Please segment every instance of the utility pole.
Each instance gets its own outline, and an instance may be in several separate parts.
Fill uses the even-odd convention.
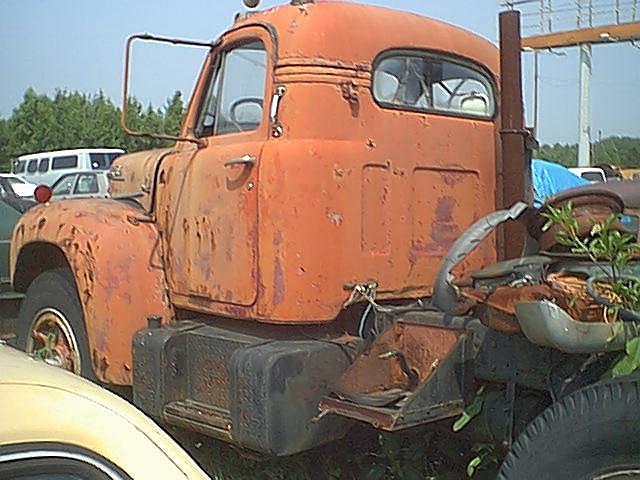
[[[580,44],[580,70],[579,93],[579,133],[578,156],[578,167],[586,167],[590,166],[591,124],[591,114],[590,110],[591,100],[591,80],[592,68],[591,63],[592,55],[591,44]]]
[[[637,5],[639,0],[560,0],[554,8],[551,0],[508,0],[507,5],[526,9],[529,5],[529,11],[522,14],[526,18],[538,17],[538,34],[522,37],[521,44],[523,50],[534,52],[534,125],[537,126],[538,108],[538,52],[561,48],[578,47],[580,52],[579,72],[578,125],[578,166],[587,167],[591,164],[591,101],[592,45],[609,44],[640,41],[640,22],[637,17],[638,10]],[[571,15],[571,11],[575,12],[575,28],[570,30],[552,31],[552,23],[566,25],[566,16]]]

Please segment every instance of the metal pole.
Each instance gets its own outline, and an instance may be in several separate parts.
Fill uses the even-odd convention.
[[[538,122],[538,106],[539,98],[538,100],[539,90],[539,53],[536,49],[534,52],[534,80],[533,103],[533,129],[534,137],[537,137],[538,132],[537,128]]]
[[[496,203],[502,208],[508,208],[518,201],[532,203],[531,172],[530,152],[525,143],[528,133],[524,128],[524,113],[522,92],[520,13],[514,10],[499,13],[500,38],[501,96],[500,95],[501,113],[501,154],[497,159],[497,176]],[[509,259],[521,256],[525,243],[526,233],[522,225],[515,222],[508,222],[498,233],[498,245],[503,245],[503,249],[497,248],[500,259]]]
[[[578,155],[578,167],[586,167],[590,166],[590,131],[591,127],[590,110],[590,105],[591,101],[590,96],[591,70],[592,72],[591,61],[591,44],[580,44],[580,83],[579,88],[580,92],[579,103],[579,132]]]

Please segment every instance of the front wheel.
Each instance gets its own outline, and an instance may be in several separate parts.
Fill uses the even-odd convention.
[[[68,269],[56,269],[44,272],[34,279],[29,287],[22,303],[16,328],[17,338],[17,346],[26,352],[42,358],[45,362],[62,368],[95,381],[96,379],[91,363],[82,309],[72,274]]]
[[[512,446],[504,460],[497,480],[533,479],[540,480],[589,480],[640,479],[640,379],[633,377],[624,377],[594,384],[577,391],[550,406],[528,425]]]

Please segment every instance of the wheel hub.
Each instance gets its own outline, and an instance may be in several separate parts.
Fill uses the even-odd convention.
[[[52,308],[46,308],[35,314],[30,330],[30,336],[27,341],[26,352],[37,356],[47,363],[59,367],[77,374],[81,373],[80,355],[77,341],[68,320],[62,312]]]

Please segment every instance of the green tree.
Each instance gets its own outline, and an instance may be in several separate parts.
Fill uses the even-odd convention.
[[[122,148],[130,152],[170,145],[171,141],[126,135],[120,125],[120,109],[101,91],[94,95],[90,95],[62,90],[56,91],[52,98],[30,88],[25,91],[22,102],[16,107],[9,118],[0,120],[0,170],[9,171],[11,159],[26,153],[48,150],[88,147],[113,147]],[[166,102],[162,108],[156,108],[150,104],[145,108],[136,98],[128,98],[127,117],[128,126],[131,130],[175,135],[179,133],[185,109],[181,92],[176,91]]]
[[[167,101],[164,108],[164,116],[163,133],[171,135],[179,135],[184,116],[185,109],[181,91],[176,91],[173,96],[169,99]]]
[[[624,168],[640,168],[640,138],[610,136],[592,144],[591,158],[592,164],[600,164],[602,163],[617,166]],[[577,165],[577,144],[561,144],[557,143],[553,145],[542,145],[534,154],[535,157],[555,162],[568,167],[572,167]]]

